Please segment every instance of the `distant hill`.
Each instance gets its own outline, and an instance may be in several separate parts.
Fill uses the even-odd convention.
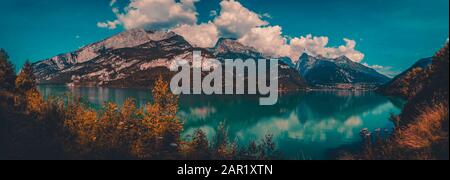
[[[387,82],[391,79],[377,72],[377,71],[362,64],[355,62],[344,56],[334,59],[330,59],[322,57],[314,57],[305,53],[301,55],[301,56],[295,66],[303,78],[304,77],[308,82],[308,83],[314,86],[335,86],[337,87],[341,84],[348,84],[349,86],[356,85],[361,84],[359,85],[377,86]]]
[[[400,115],[392,115],[391,119],[395,126],[392,132],[384,133],[384,138],[379,128],[373,133],[366,129],[361,131],[361,135],[364,139],[364,146],[359,150],[346,150],[354,152],[341,152],[339,159],[386,160],[449,160],[449,49],[448,42],[433,58],[422,59],[411,68],[397,77],[388,85],[392,86],[392,82],[405,83],[400,88],[415,88],[412,94],[407,94],[409,98]],[[427,68],[414,74],[414,69],[418,69]],[[413,83],[406,81],[411,80]],[[418,79],[422,80],[419,83]]]
[[[428,69],[432,63],[433,58],[425,58],[418,61],[410,68],[404,72],[397,76],[391,81],[379,87],[378,91],[384,94],[393,96],[397,96],[409,99],[409,98],[413,97],[423,88],[425,79],[427,79],[429,75]]]
[[[393,155],[397,152],[410,152],[402,154],[407,159],[428,159],[449,160],[449,71],[449,48],[447,43],[446,46],[436,54],[433,58],[432,64],[428,70],[428,76],[423,82],[423,87],[417,92],[415,96],[411,97],[398,118],[398,129],[402,129],[395,136],[394,140],[399,148],[395,148]]]
[[[401,115],[404,123],[406,123],[417,116],[417,112],[421,112],[427,106],[435,106],[441,104],[446,105],[447,117],[448,115],[449,89],[449,47],[447,42],[445,47],[440,50],[433,58],[432,64],[429,67],[427,71],[427,77],[422,82],[423,86],[409,101]],[[448,132],[448,121],[446,128]],[[448,133],[447,136],[448,139]]]

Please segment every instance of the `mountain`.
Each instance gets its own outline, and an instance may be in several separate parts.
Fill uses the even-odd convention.
[[[227,59],[240,59],[244,61],[248,59],[261,60],[267,60],[272,58],[265,56],[254,48],[246,46],[242,44],[235,39],[225,38],[219,39],[214,48],[208,50],[219,60],[223,61]],[[284,57],[279,59],[279,78],[278,76],[279,83],[279,87],[281,91],[286,91],[304,89],[308,86],[306,81],[299,75],[297,71],[293,68],[291,58]]]
[[[261,59],[267,59],[263,54],[259,52],[255,49],[251,47],[246,46],[240,43],[235,39],[227,38],[220,38],[216,44],[214,48],[211,49],[214,55],[215,56],[223,60],[226,59],[240,59],[245,60],[251,58],[256,59],[254,60]]]
[[[359,63],[355,62],[344,56],[335,59],[331,59],[322,57],[317,57],[311,56],[306,53],[303,53],[295,65],[295,67],[298,71],[302,77],[303,77],[312,85],[320,87],[321,86],[327,86],[347,88],[353,88],[357,86],[367,86],[372,87],[383,84],[389,81],[390,79],[384,75],[380,74],[375,70]]]
[[[428,77],[429,73],[427,72],[432,62],[433,58],[429,58],[425,58],[418,61],[411,67],[393,79],[389,82],[379,87],[378,91],[384,94],[394,96],[399,96],[408,99],[415,96],[417,92],[418,92],[423,88],[424,82]]]
[[[133,30],[126,31],[117,35],[99,42],[94,43],[86,46],[74,52],[59,55],[39,62],[34,64],[35,73],[39,78],[39,80],[47,79],[51,78],[49,76],[59,72],[63,70],[74,66],[74,65],[83,63],[91,60],[103,54],[108,51],[118,49],[132,47],[146,43],[152,41],[157,41],[171,37],[176,35],[174,33],[152,32],[141,29],[131,29]]]
[[[222,61],[226,59],[234,59],[239,58],[245,60],[249,58],[257,59],[265,59],[265,57],[253,48],[247,47],[233,39],[220,39],[214,48],[207,49],[194,47],[186,41],[183,37],[171,32],[160,32],[146,31],[142,29],[134,29],[119,34],[110,38],[86,46],[74,52],[63,54],[32,64],[39,84],[64,84],[72,86],[89,86],[150,88],[153,84],[155,79],[161,75],[168,81],[176,74],[169,70],[169,65],[174,61],[181,59],[192,61],[192,51],[202,51],[202,61],[207,61],[208,58],[216,58]],[[306,88],[306,83],[298,74],[296,70],[281,62],[279,66],[279,75],[280,89],[285,90],[294,90]]]

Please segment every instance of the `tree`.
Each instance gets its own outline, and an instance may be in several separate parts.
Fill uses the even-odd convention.
[[[155,85],[152,90],[153,102],[146,105],[142,114],[143,120],[140,122],[139,137],[134,144],[132,150],[134,155],[139,159],[159,159],[176,158],[172,155],[176,154],[179,149],[180,143],[180,135],[183,129],[181,121],[177,118],[178,104],[178,97],[170,92],[168,83],[160,76],[155,83]]]
[[[236,155],[237,151],[237,147],[236,143],[230,143],[229,140],[228,131],[225,125],[225,123],[221,122],[218,127],[216,134],[213,141],[213,150],[215,154],[215,158],[219,159],[224,160],[232,159]]]
[[[64,145],[67,152],[73,156],[79,156],[73,158],[82,158],[87,157],[91,154],[95,154],[93,152],[96,148],[96,144],[98,140],[98,134],[100,127],[98,119],[96,112],[86,107],[82,104],[78,98],[69,98],[64,113],[64,127],[68,130],[66,136]]]
[[[191,158],[199,160],[206,160],[211,158],[211,153],[209,145],[209,142],[205,132],[200,129],[199,129],[195,131],[193,135],[192,141],[190,144],[191,148]]]
[[[13,91],[15,87],[15,83],[16,75],[15,71],[14,66],[9,60],[9,56],[7,54],[3,49],[0,49],[0,90]]]
[[[19,75],[16,80],[16,87],[19,93],[25,93],[31,90],[37,89],[36,88],[37,84],[36,82],[36,78],[34,74],[33,69],[29,61],[26,61]]]

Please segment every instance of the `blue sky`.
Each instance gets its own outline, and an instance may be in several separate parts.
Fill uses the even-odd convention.
[[[380,65],[384,67],[381,71],[388,73],[399,72],[407,68],[420,58],[431,56],[444,44],[449,35],[449,0],[369,0],[363,1],[355,0],[239,0],[240,4],[251,11],[260,15],[261,19],[267,22],[272,26],[282,27],[283,37],[293,38],[308,35],[328,37],[329,41],[328,47],[333,47],[345,44],[343,37],[356,41],[356,50],[364,54],[362,62],[372,65]],[[116,29],[99,28],[96,23],[117,19],[116,15],[111,11],[110,0],[37,0],[33,1],[25,0],[0,0],[0,7],[2,14],[0,18],[0,47],[7,50],[16,66],[20,67],[26,59],[35,61],[51,57],[58,54],[75,50],[82,46],[108,37],[125,30],[120,24]],[[201,0],[195,3],[195,10],[198,15],[197,24],[206,23],[215,19],[211,15],[211,11],[216,10],[220,13],[220,0]],[[130,3],[126,0],[118,0],[115,6],[121,10]]]

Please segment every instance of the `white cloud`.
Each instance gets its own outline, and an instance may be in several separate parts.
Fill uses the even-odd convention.
[[[111,29],[116,29],[119,24],[120,24],[122,23],[118,20],[113,20],[115,21],[98,22],[97,25],[98,27],[103,28],[107,28],[113,30]]]
[[[253,47],[259,51],[269,56],[278,57],[290,57],[293,61],[297,61],[299,57],[305,50],[313,55],[318,55],[329,58],[337,58],[341,56],[346,56],[350,59],[356,62],[361,62],[364,57],[364,54],[356,50],[355,51],[356,42],[349,39],[344,39],[346,44],[338,47],[327,47],[328,43],[328,37],[313,37],[309,35],[305,37],[293,38],[289,43],[286,37],[282,33],[282,27],[278,26],[267,26],[268,22],[262,20],[262,17],[272,17],[267,13],[260,15],[251,11],[235,0],[225,0],[221,2],[221,9],[220,14],[214,21],[214,22],[222,36],[229,36],[240,39],[238,40],[245,45]]]
[[[329,38],[324,36],[318,37],[314,37],[311,35],[307,35],[306,37],[294,38],[290,41],[291,51],[291,57],[294,61],[298,60],[300,55],[305,52],[311,55],[316,56],[320,56],[328,58],[337,58],[343,56],[345,56],[352,60],[356,62],[360,62],[364,59],[364,54],[356,50],[355,49],[356,45],[356,41],[344,38],[346,44],[338,47],[327,47],[329,42]]]
[[[263,17],[267,18],[272,19],[272,17],[269,13],[266,13],[262,14],[262,16]]]
[[[127,29],[138,28],[145,28],[155,30],[171,30],[181,35],[189,42],[193,45],[199,47],[213,47],[219,37],[230,37],[238,39],[242,44],[253,47],[259,51],[269,56],[276,57],[290,57],[295,63],[304,51],[312,55],[330,58],[337,58],[341,56],[345,56],[356,62],[361,62],[364,58],[364,54],[356,50],[356,42],[347,38],[343,39],[346,44],[335,47],[328,47],[329,38],[325,36],[313,36],[311,35],[289,38],[282,34],[282,27],[270,24],[261,18],[272,18],[270,14],[264,13],[261,15],[248,9],[236,0],[222,0],[220,3],[220,10],[210,12],[210,16],[215,18],[207,23],[197,24],[197,13],[194,3],[200,0],[131,0],[131,3],[124,9],[125,13],[120,13],[118,8],[113,8],[113,12],[117,15],[117,20],[103,22],[99,22],[97,26],[103,28],[116,29],[120,24]]]
[[[380,73],[385,75],[391,78],[395,77],[396,75],[400,74],[400,72],[393,69],[393,67],[389,66],[374,65],[370,65],[367,63],[361,63],[365,66],[373,69],[379,72]]]
[[[117,17],[117,20],[113,21],[101,22],[97,25],[104,28],[115,29],[119,24],[122,25],[127,29],[139,28],[154,29],[169,29],[175,27],[179,25],[188,24],[195,24],[197,21],[197,13],[195,9],[194,3],[199,0],[181,0],[179,3],[174,0],[131,0],[130,4],[124,9],[124,13],[120,13],[117,9],[113,9],[113,10]]]
[[[362,63],[363,65],[374,69],[383,69],[384,67],[385,66],[377,65],[370,65],[366,63]]]
[[[268,22],[262,20],[260,15],[256,13],[251,11],[243,6],[238,2],[234,0],[224,0],[220,3],[221,7],[220,15],[214,20],[214,23],[218,28],[221,32],[223,36],[236,38],[237,37],[241,37],[252,30],[253,28],[268,25]]]
[[[298,60],[299,56],[303,53],[305,52],[311,55],[317,56],[326,54],[326,52],[325,48],[329,41],[328,37],[313,37],[312,35],[308,35],[305,37],[302,36],[298,38],[298,37],[291,39],[290,43],[291,49],[291,57],[294,61]]]
[[[287,39],[282,36],[282,28],[279,26],[271,26],[267,27],[261,27],[253,28],[238,40],[240,42],[245,45],[253,47],[259,51],[269,56],[275,57],[278,56],[280,57],[285,56],[290,56],[290,47],[286,43]]]
[[[197,47],[204,47],[202,48],[212,47],[215,45],[219,38],[219,32],[217,28],[213,23],[210,22],[208,23],[197,25],[182,25],[172,30],[174,32],[184,37],[188,42]]]

